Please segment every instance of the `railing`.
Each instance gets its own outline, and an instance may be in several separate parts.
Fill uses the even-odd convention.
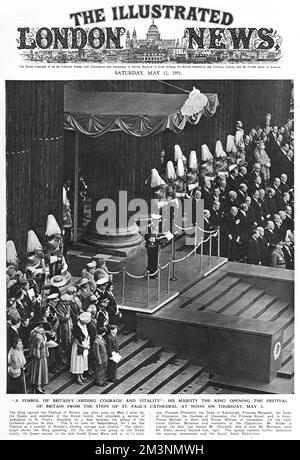
[[[176,280],[175,273],[175,268],[176,264],[189,258],[193,253],[196,257],[198,248],[200,247],[200,274],[203,270],[203,247],[204,243],[209,242],[209,266],[211,266],[212,250],[212,238],[217,237],[217,258],[220,259],[220,227],[211,231],[205,230],[196,225],[188,228],[179,227],[178,225],[174,224],[178,229],[184,231],[195,230],[194,245],[193,250],[183,257],[176,260],[176,255],[175,238],[172,239],[172,256],[165,265],[161,266],[158,262],[158,268],[154,273],[150,273],[148,270],[140,275],[131,274],[124,266],[121,271],[109,271],[109,274],[114,275],[122,274],[122,287],[121,302],[120,309],[125,305],[125,295],[126,275],[134,279],[142,279],[147,278],[147,308],[149,308],[150,300],[150,278],[157,275],[157,303],[159,303],[161,292],[161,273],[164,269],[168,268],[167,283],[167,295],[170,291],[170,283],[172,280]],[[201,238],[200,242],[198,244],[198,231],[199,231],[209,235],[206,239]]]

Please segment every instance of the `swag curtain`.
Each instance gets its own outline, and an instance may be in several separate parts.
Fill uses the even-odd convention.
[[[193,125],[197,124],[202,116],[213,117],[219,104],[218,95],[213,93],[206,94],[208,102],[204,109],[194,117],[183,116],[180,110],[187,98],[188,94],[170,94],[119,92],[82,92],[66,84],[64,102],[64,127],[68,130],[73,130],[82,134],[95,138],[112,131],[121,131],[137,137],[141,137],[158,134],[168,129],[176,133],[181,132],[188,122]]]

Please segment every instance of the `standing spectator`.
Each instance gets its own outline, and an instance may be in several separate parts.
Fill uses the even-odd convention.
[[[238,206],[237,194],[235,191],[231,190],[228,192],[228,196],[224,201],[224,208],[225,212],[227,212],[234,206]]]
[[[21,339],[16,339],[9,351],[8,356],[8,372],[7,389],[7,393],[12,394],[21,394],[25,393],[24,383],[25,379],[24,373],[24,369],[26,362],[23,350],[23,345]]]
[[[103,257],[99,257],[95,258],[94,256],[94,260],[96,261],[97,265],[95,270],[94,277],[94,278],[97,283],[97,280],[103,277],[106,278],[110,278],[109,272],[104,258]]]
[[[69,363],[70,355],[71,333],[72,325],[70,309],[70,304],[73,298],[68,294],[61,295],[61,299],[56,308],[59,322],[59,329],[58,327],[60,345],[61,361],[65,364]]]
[[[294,225],[293,214],[292,207],[289,205],[288,204],[285,208],[286,216],[286,228],[289,230],[294,231]]]
[[[255,217],[255,221],[257,224],[258,225],[262,225],[262,224],[264,220],[262,204],[259,200],[259,191],[257,190],[253,193],[252,198],[252,200],[251,205],[254,211]]]
[[[107,379],[112,382],[117,382],[117,363],[112,359],[113,357],[113,352],[118,353],[119,353],[119,349],[117,337],[117,326],[115,325],[109,325],[108,327],[109,333],[106,338],[106,343],[108,360],[107,369]]]
[[[258,227],[257,229],[259,233],[258,240],[258,241],[260,248],[260,259],[261,265],[266,266],[270,265],[269,264],[269,260],[268,259],[269,253],[268,244],[266,240],[264,235],[265,233],[265,231],[263,227]]]
[[[18,331],[20,327],[21,323],[21,318],[17,310],[13,306],[8,309],[7,314],[7,354],[11,348],[19,339],[19,335]]]
[[[106,377],[107,363],[108,359],[106,347],[106,342],[104,336],[106,332],[106,328],[99,328],[93,346],[93,350],[95,358],[95,378],[94,383],[100,386],[104,386],[107,384]]]
[[[222,214],[220,207],[221,207],[220,202],[215,200],[210,211],[210,221],[212,226],[216,228],[221,226]]]
[[[257,146],[254,151],[254,155],[255,161],[261,165],[261,174],[263,175],[264,183],[268,183],[270,178],[270,170],[271,162],[265,150],[265,145],[263,141],[258,141]]]
[[[274,221],[274,233],[276,241],[280,241],[284,240],[285,236],[285,230],[283,224],[282,226],[282,221],[279,214],[275,214],[273,219]]]
[[[241,253],[240,254],[241,260],[245,261],[245,259],[247,255],[247,247],[251,232],[252,223],[247,212],[248,210],[248,206],[246,203],[242,203],[240,206],[238,214],[238,218],[240,221],[239,225],[240,229]]]
[[[98,305],[99,311],[98,309],[97,322],[97,328],[107,328],[109,323],[109,315],[107,309],[109,303],[109,299],[107,297],[100,300],[99,299]]]
[[[280,268],[286,268],[285,258],[284,255],[283,250],[283,246],[282,242],[277,242],[271,254],[271,267]]]
[[[79,317],[78,322],[74,325],[73,332],[73,337],[74,339],[72,347],[70,368],[70,372],[74,374],[76,383],[82,385],[85,381],[84,372],[88,371],[88,357],[90,345],[90,339],[88,331],[87,326],[91,319],[91,314],[88,312],[82,312]]]
[[[254,188],[255,184],[255,179],[256,181],[257,177],[260,177],[261,181],[261,185],[264,189],[264,177],[261,171],[261,167],[260,163],[255,163],[253,167],[253,171],[249,174],[248,178],[249,188]]]
[[[289,187],[287,174],[283,173],[282,173],[280,177],[280,183],[279,188],[282,194],[286,192],[289,192],[290,187]]]
[[[237,193],[237,202],[240,204],[245,202],[247,195],[247,190],[248,188],[246,184],[245,183],[241,183],[239,186]]]
[[[31,379],[31,383],[33,384],[35,392],[41,394],[45,393],[45,387],[48,383],[48,364],[47,359],[49,355],[47,346],[47,342],[46,333],[42,325],[44,319],[40,318],[37,323],[36,327],[32,331],[30,335],[30,350],[32,358]]]
[[[229,213],[225,213],[223,218],[222,225],[222,250],[224,257],[228,257],[229,261],[239,260],[239,255],[240,233],[240,221],[237,216],[238,212],[237,207],[233,206]]]
[[[81,275],[83,279],[87,279],[89,283],[92,293],[95,292],[96,288],[96,282],[94,276],[96,268],[96,262],[94,259],[86,264],[86,267],[82,270]]]
[[[82,304],[77,294],[77,288],[74,286],[70,286],[67,290],[67,294],[71,296],[73,298],[70,302],[70,312],[71,318],[73,325],[78,322],[79,316],[83,311],[82,306]]]
[[[78,285],[79,290],[78,295],[80,301],[82,306],[83,311],[86,311],[90,303],[90,298],[92,294],[92,291],[89,282],[90,281],[86,278],[82,278]]]
[[[266,214],[267,219],[270,219],[277,211],[277,204],[275,196],[275,191],[273,188],[269,188],[267,191],[267,193],[265,199],[266,210],[267,216]]]
[[[248,242],[247,255],[247,263],[250,264],[259,265],[261,257],[260,250],[260,246],[258,241],[259,233],[257,229],[258,228],[256,228],[251,231],[252,235]]]
[[[91,318],[90,322],[87,323],[87,329],[89,334],[90,340],[90,346],[88,358],[88,375],[90,376],[94,375],[95,367],[95,357],[94,353],[93,348],[94,341],[97,335],[97,309],[95,304],[90,304],[87,310],[87,312],[91,314]]]
[[[118,307],[113,291],[113,285],[110,281],[106,289],[107,300],[108,298],[109,302],[107,306],[107,310],[109,317],[109,323],[112,324],[118,324],[122,317],[122,314]]]

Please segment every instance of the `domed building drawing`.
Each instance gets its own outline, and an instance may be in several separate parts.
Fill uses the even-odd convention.
[[[132,37],[130,37],[130,33],[131,32],[127,31],[126,38],[126,49],[133,48],[138,48],[141,46],[146,46],[155,45],[159,48],[171,48],[176,47],[176,39],[162,39],[158,27],[155,25],[154,20],[150,26],[146,35],[146,39],[138,39],[137,34],[135,29],[133,30]]]

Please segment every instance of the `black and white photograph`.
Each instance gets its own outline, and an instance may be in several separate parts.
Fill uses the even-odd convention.
[[[286,395],[294,393],[294,85],[293,79],[222,79],[219,72],[217,79],[121,80],[5,80],[6,141],[6,248],[7,394],[104,395],[174,395],[238,395],[261,394]]]

